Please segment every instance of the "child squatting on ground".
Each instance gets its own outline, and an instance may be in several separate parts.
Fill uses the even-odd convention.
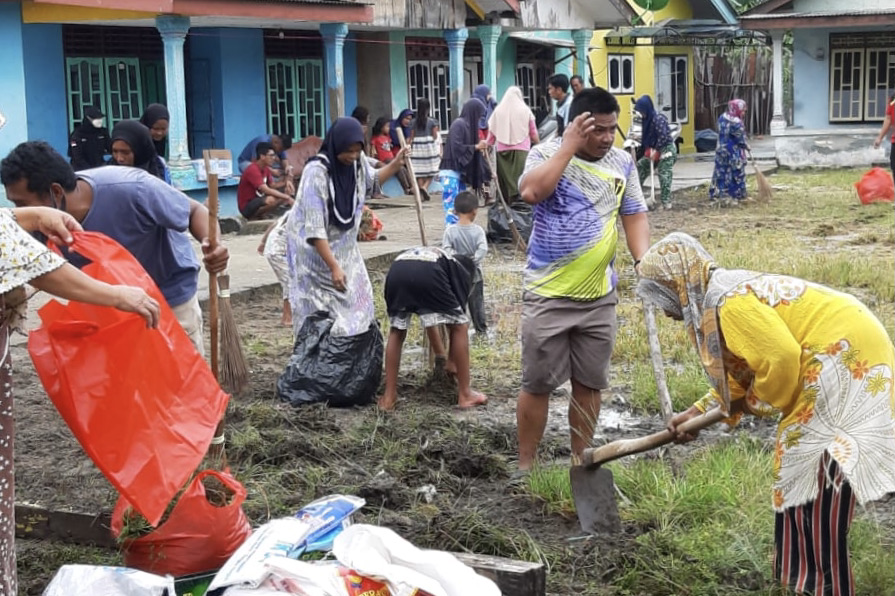
[[[465,311],[476,268],[472,259],[462,255],[453,256],[441,249],[433,247],[419,247],[405,251],[398,256],[390,268],[385,281],[385,297],[390,326],[385,358],[385,391],[378,401],[380,409],[393,410],[397,400],[397,381],[403,344],[406,337],[406,331],[412,315],[418,314],[438,360],[445,362],[445,371],[456,376],[458,391],[458,405],[462,410],[487,403],[487,397],[470,389],[468,321]],[[438,333],[438,325],[448,325],[450,346],[447,357]]]
[[[485,232],[482,227],[475,223],[478,205],[478,198],[473,192],[465,191],[458,194],[455,200],[454,210],[458,218],[458,222],[447,227],[444,233],[442,243],[444,248],[456,255],[462,255],[472,259],[476,268],[468,304],[470,317],[477,334],[487,334],[487,321],[485,312],[484,299],[482,264],[487,253],[488,246]]]
[[[292,316],[289,295],[290,280],[289,275],[289,266],[286,254],[286,246],[285,225],[290,211],[280,217],[267,229],[258,246],[258,253],[265,257],[273,270],[281,286],[283,294],[283,302],[281,323],[286,326],[292,326]]]

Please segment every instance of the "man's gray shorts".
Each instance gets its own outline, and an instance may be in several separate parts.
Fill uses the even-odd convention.
[[[617,329],[616,305],[618,300],[616,290],[595,301],[580,302],[562,298],[545,298],[526,291],[523,298],[522,321],[522,389],[527,392],[537,394],[549,393],[570,379],[594,390],[606,389],[609,385],[608,372]]]

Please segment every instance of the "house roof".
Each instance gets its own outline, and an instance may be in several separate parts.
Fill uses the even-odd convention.
[[[880,17],[895,15],[895,8],[869,9],[799,12],[788,10],[784,12],[770,12],[766,13],[749,11],[740,17],[742,27],[749,30],[806,28],[834,26],[848,27],[853,26],[879,26],[890,25],[890,22],[881,21]],[[777,9],[785,6],[788,2],[776,2],[772,0],[768,4],[775,3]]]
[[[191,26],[211,26],[202,21],[221,22],[223,26],[261,26],[266,23],[336,22],[365,23],[373,21],[373,2],[366,0],[150,0],[31,0],[35,6],[49,6],[58,5],[126,11],[145,14],[145,18],[138,17],[121,20],[113,19],[111,24],[144,26],[144,21],[153,24],[155,15],[171,14],[192,17]],[[97,24],[103,24],[101,20],[89,19]]]
[[[736,26],[715,20],[705,19],[666,19],[652,26],[622,28],[607,34],[604,39],[607,46],[631,46],[642,45],[665,46],[719,46],[767,44],[767,36],[757,31],[745,31]]]
[[[694,19],[714,19],[719,18],[724,22],[728,24],[733,25],[737,23],[737,13],[731,5],[728,0],[688,0],[691,8]]]
[[[527,30],[555,30],[606,29],[629,24],[637,14],[628,4],[626,0],[527,0],[520,4],[521,28]]]

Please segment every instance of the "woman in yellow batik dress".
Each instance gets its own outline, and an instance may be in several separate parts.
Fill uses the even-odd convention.
[[[848,553],[847,536],[856,503],[872,502],[895,490],[895,395],[892,382],[895,359],[892,342],[878,319],[855,297],[793,277],[716,267],[710,254],[693,237],[675,232],[654,245],[640,260],[637,294],[675,319],[684,321],[712,385],[708,395],[670,421],[671,429],[713,407],[720,407],[737,419],[741,412],[780,416],[774,459],[773,507],[776,512],[774,578],[799,594],[853,596],[854,584]]]

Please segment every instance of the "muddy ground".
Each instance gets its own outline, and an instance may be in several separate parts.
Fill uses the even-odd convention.
[[[516,372],[501,375],[499,370],[473,371],[475,383],[491,397],[488,405],[473,412],[457,412],[451,385],[428,371],[422,349],[409,349],[402,366],[401,400],[395,414],[381,414],[373,407],[338,411],[315,406],[295,410],[276,401],[274,385],[291,351],[291,330],[280,326],[280,297],[274,290],[255,293],[250,302],[236,301],[235,310],[252,373],[249,390],[231,402],[227,418],[228,452],[237,475],[250,492],[244,508],[254,524],[291,513],[310,499],[335,492],[350,492],[367,498],[359,520],[389,526],[420,546],[542,560],[549,564],[549,594],[611,594],[612,575],[622,566],[630,543],[648,529],[629,524],[617,538],[584,538],[574,517],[548,512],[547,505],[511,487],[508,481],[516,451],[515,420]],[[22,344],[14,347],[16,405],[16,500],[52,508],[94,513],[112,510],[117,495],[80,448],[44,393]],[[68,563],[121,563],[117,552],[19,540],[20,594],[39,594],[60,564]],[[614,389],[608,392],[596,439],[600,441],[639,436],[662,428],[659,418],[632,416],[627,406],[624,367],[614,366]],[[561,392],[554,396],[542,455],[562,462],[568,458],[567,396]],[[681,209],[652,215],[654,239],[674,229],[691,227],[703,209],[678,198]],[[678,459],[718,441],[734,440],[728,432],[707,430],[700,442],[647,455]],[[519,306],[489,294],[491,313],[511,320]],[[874,507],[873,516],[890,524],[895,517],[895,503],[891,499]],[[770,441],[774,428],[768,423],[745,423],[743,429]],[[497,260],[511,272],[522,264],[504,249]]]

